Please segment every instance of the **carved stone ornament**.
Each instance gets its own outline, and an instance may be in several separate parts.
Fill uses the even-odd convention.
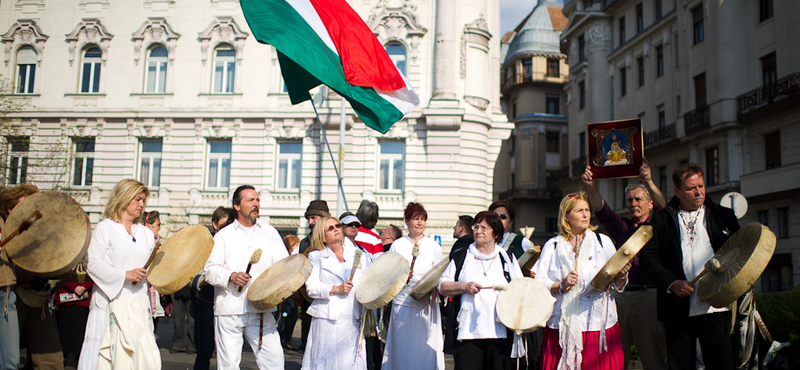
[[[492,36],[488,29],[489,29],[488,24],[481,14],[480,17],[471,23],[470,24],[466,24],[463,32],[460,56],[460,75],[462,79],[466,77],[466,71],[467,45],[475,46],[488,54],[489,46],[489,41]]]
[[[240,27],[235,22],[232,17],[227,16],[223,17],[220,16],[215,18],[204,31],[199,34],[198,38],[201,42],[201,57],[203,65],[205,65],[209,57],[210,50],[212,50],[218,45],[222,43],[227,43],[233,45],[235,49],[237,64],[241,64],[243,56],[243,50],[245,39],[250,35],[242,31]]]
[[[34,20],[25,19],[19,20],[11,26],[7,32],[0,37],[4,47],[4,60],[7,67],[14,51],[23,46],[30,46],[35,49],[37,56],[37,64],[41,65],[43,54],[44,44],[49,37],[43,34]]]
[[[587,55],[594,51],[610,50],[612,42],[611,28],[607,22],[603,21],[598,21],[591,24],[586,32],[586,53]]]
[[[486,110],[489,104],[489,100],[486,99],[481,97],[473,96],[464,96],[465,100],[472,106],[481,110]]]
[[[70,34],[66,34],[66,40],[68,44],[69,56],[69,64],[72,66],[76,56],[76,50],[82,50],[88,44],[98,45],[102,52],[102,61],[104,66],[106,63],[108,46],[113,36],[107,32],[105,28],[98,19],[92,19],[86,18],[81,21]]]
[[[373,11],[367,23],[370,28],[383,45],[393,41],[401,43],[410,51],[409,55],[412,60],[418,58],[419,40],[427,33],[427,29],[421,26],[417,21],[414,15],[408,7],[385,7],[385,1],[381,1]],[[383,3],[384,7],[380,7]]]
[[[134,61],[137,66],[142,56],[143,50],[147,50],[152,44],[162,44],[168,50],[168,58],[170,65],[174,62],[176,42],[180,35],[174,32],[169,25],[164,17],[152,17],[145,21],[139,29],[131,35],[134,42]]]

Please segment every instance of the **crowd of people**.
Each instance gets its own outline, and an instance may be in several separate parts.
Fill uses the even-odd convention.
[[[172,351],[196,352],[195,369],[207,369],[215,350],[218,369],[239,369],[244,341],[251,347],[259,369],[283,369],[285,350],[303,350],[302,369],[444,369],[444,353],[452,353],[456,369],[511,369],[518,366],[541,369],[627,369],[634,343],[645,369],[690,369],[700,359],[707,369],[733,369],[732,345],[728,328],[732,312],[702,303],[688,281],[697,276],[705,262],[740,227],[734,214],[706,198],[702,168],[693,164],[680,166],[672,173],[675,195],[668,203],[651,178],[647,163],[640,168],[640,182],[625,188],[630,218],[615,213],[600,195],[590,167],[581,176],[587,191],[568,194],[560,201],[556,235],[546,242],[533,269],[521,269],[517,259],[534,246],[528,238],[514,233],[515,210],[511,204],[499,200],[474,216],[460,215],[453,228],[454,244],[448,256],[426,231],[428,213],[422,203],[410,202],[403,212],[406,234],[395,224],[375,232],[379,217],[378,204],[364,199],[356,212],[332,216],[324,199],[311,201],[304,215],[311,231],[302,239],[293,235],[282,237],[275,228],[260,220],[260,197],[254,186],[242,185],[233,192],[231,208],[218,207],[211,220],[214,247],[203,269],[183,291],[166,300],[143,282],[148,271],[142,267],[156,246],[161,222],[157,211],[145,211],[150,190],[135,179],[121,180],[110,193],[103,217],[92,233],[85,264],[92,282],[59,284],[54,289],[14,267],[5,252],[0,250],[0,296],[5,310],[0,325],[0,368],[17,369],[21,337],[26,342],[34,368],[62,368],[67,353],[79,354],[78,369],[158,369],[162,365],[154,334],[154,318],[172,311],[176,328]],[[541,282],[556,300],[550,317],[542,331],[521,335],[505,328],[495,312],[500,287],[527,276]],[[275,308],[259,309],[246,297],[256,277],[280,260],[296,254],[306,254],[313,270],[302,289]],[[412,267],[400,292],[383,308],[368,311],[354,297],[368,266],[389,251],[400,255]],[[590,282],[621,245],[642,225],[653,225],[653,236],[636,258],[623,268],[605,291],[596,290]],[[15,205],[38,190],[31,185],[20,185],[0,192],[0,215],[4,221]],[[446,258],[450,259],[434,290],[421,300],[409,294],[424,275]],[[49,289],[54,292],[55,321],[47,304],[20,298]],[[300,348],[291,345],[291,336],[298,317],[302,327]],[[594,213],[607,235],[590,222]],[[261,257],[256,261],[250,258],[258,249]]]

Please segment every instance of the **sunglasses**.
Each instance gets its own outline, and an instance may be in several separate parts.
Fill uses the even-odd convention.
[[[357,228],[361,226],[360,224],[356,222],[354,222],[344,225],[350,227],[355,227]]]
[[[509,215],[505,214],[498,214],[498,216],[499,216],[501,220],[507,220],[509,217]]]
[[[341,229],[342,225],[340,224],[330,225],[326,230],[326,232],[331,232],[335,229]]]

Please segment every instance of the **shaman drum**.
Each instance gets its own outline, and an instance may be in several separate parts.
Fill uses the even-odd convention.
[[[272,265],[253,281],[248,291],[247,297],[254,307],[260,310],[265,310],[274,307],[282,302],[300,288],[308,278],[312,271],[312,265],[305,255],[301,254],[296,254],[279,261]]]
[[[34,193],[27,197],[14,208],[5,223],[3,231],[4,237],[19,228],[21,224],[37,211],[43,216],[33,223],[29,229],[12,238],[4,247],[13,263],[21,268],[39,276],[51,277],[63,274],[74,268],[84,257],[89,246],[91,231],[89,220],[81,206],[68,194],[52,191]]]
[[[449,258],[444,258],[433,266],[415,285],[410,291],[410,295],[416,300],[421,300],[429,294],[438,284],[439,279],[445,270],[449,263]]]
[[[705,266],[706,273],[699,280],[697,284],[697,294],[701,300],[717,308],[725,307],[746,293],[754,284],[766,267],[772,256],[776,245],[776,237],[767,227],[757,222],[753,222],[740,229],[730,237],[709,261]]]
[[[200,272],[208,258],[214,246],[214,241],[207,227],[200,225],[191,225],[181,229],[165,242],[155,256],[147,275],[147,281],[162,294],[166,295],[171,294],[183,288]]]
[[[407,282],[410,271],[410,266],[406,259],[400,254],[396,252],[386,252],[373,262],[362,275],[356,290],[356,300],[368,309],[376,309],[385,305],[393,299],[403,288]]]
[[[541,246],[534,246],[528,250],[518,259],[518,263],[522,271],[527,271],[531,270],[538,259],[540,255],[541,251]]]
[[[553,307],[556,300],[542,282],[532,278],[526,277],[512,280],[497,296],[496,311],[499,321],[508,328],[517,334],[528,333],[545,326],[552,313]]]
[[[592,286],[598,290],[602,291],[606,290],[619,273],[639,252],[644,246],[653,236],[652,226],[648,225],[644,225],[639,227],[635,233],[631,236],[605,264],[596,275],[591,282]]]

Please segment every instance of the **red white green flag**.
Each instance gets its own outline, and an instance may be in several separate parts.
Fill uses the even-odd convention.
[[[257,40],[274,46],[277,51],[283,77],[292,103],[296,104],[310,99],[309,90],[321,84],[325,84],[348,100],[353,109],[367,126],[385,134],[394,124],[419,105],[419,98],[409,83],[399,71],[373,33],[356,12],[343,0],[240,0],[241,5],[246,19]]]

